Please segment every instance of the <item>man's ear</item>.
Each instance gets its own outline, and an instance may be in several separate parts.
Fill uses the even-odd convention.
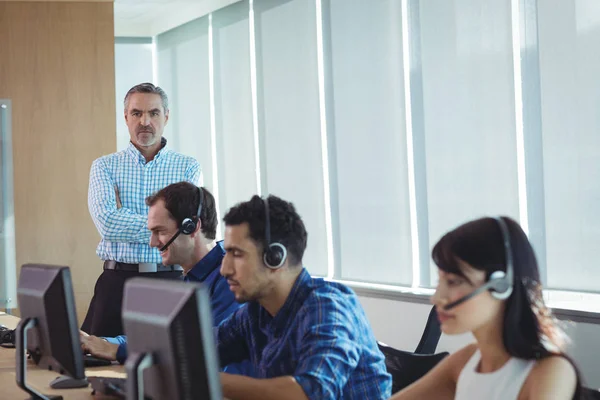
[[[167,125],[169,118],[169,113],[170,113],[168,109],[165,113],[165,125]]]
[[[202,224],[200,219],[198,219],[196,223],[196,228],[192,234],[190,235],[193,239],[196,235],[201,234],[202,234],[201,227],[202,229]]]

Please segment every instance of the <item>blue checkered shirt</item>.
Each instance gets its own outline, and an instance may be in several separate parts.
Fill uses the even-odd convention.
[[[213,315],[213,324],[215,327],[242,305],[237,303],[233,294],[229,289],[226,279],[220,275],[220,267],[225,252],[223,248],[223,242],[219,241],[213,249],[200,260],[182,279],[187,282],[201,282],[208,288],[211,307]],[[126,361],[127,355],[127,338],[124,334],[116,337],[105,337],[104,339],[111,343],[119,345],[116,356],[117,360],[122,364]],[[246,364],[229,365],[226,371],[231,372],[239,372]]]
[[[225,365],[246,359],[251,361],[255,378],[272,378],[282,376],[293,376],[309,399],[386,399],[390,397],[392,384],[391,375],[387,373],[384,356],[379,349],[371,328],[357,297],[352,290],[343,285],[318,278],[312,278],[303,268],[281,310],[273,317],[257,303],[253,302],[239,309],[214,330],[221,364]]]
[[[145,202],[146,197],[173,183],[187,181],[197,185],[201,184],[201,170],[197,160],[166,148],[166,140],[162,138],[163,146],[152,161],[146,162],[144,157],[131,142],[125,150],[101,157],[94,161],[91,168],[88,196],[89,211],[101,237],[96,253],[103,260],[112,260],[125,263],[161,263],[161,257],[158,250],[149,246],[150,232],[147,227],[148,207]],[[122,207],[117,209],[115,188],[117,188]]]

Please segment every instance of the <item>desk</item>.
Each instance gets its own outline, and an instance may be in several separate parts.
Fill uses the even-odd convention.
[[[61,395],[65,400],[86,399],[109,399],[109,397],[98,395],[92,396],[92,392],[91,385],[86,388],[74,389],[65,389],[57,390],[49,388],[49,382],[58,376],[57,372],[48,371],[39,368],[29,359],[27,369],[27,383],[43,394],[54,395]],[[27,393],[18,387],[16,383],[16,363],[15,359],[16,353],[15,349],[9,349],[0,347],[0,399],[21,399],[27,397]],[[86,368],[86,376],[98,376],[125,377],[124,367],[120,365],[114,365],[107,367]],[[0,324],[4,325],[12,329],[16,327],[20,318],[0,313]]]

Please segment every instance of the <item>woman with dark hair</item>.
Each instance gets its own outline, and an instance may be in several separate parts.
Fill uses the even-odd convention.
[[[519,224],[507,217],[477,219],[462,225],[444,235],[433,248],[432,257],[438,267],[439,281],[432,302],[436,307],[442,330],[445,334],[472,333],[477,341],[447,357],[421,379],[395,395],[391,399],[498,399],[507,400],[540,399],[581,399],[581,386],[577,368],[563,352],[566,337],[557,325],[543,299],[537,262],[532,246]]]

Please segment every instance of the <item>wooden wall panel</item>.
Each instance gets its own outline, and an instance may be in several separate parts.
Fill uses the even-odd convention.
[[[93,159],[116,150],[113,4],[105,2],[95,3],[41,2],[0,2],[0,98],[11,98],[13,107],[12,123],[13,129],[15,216],[17,266],[30,262],[37,262],[67,265],[71,267],[78,312],[81,322],[88,305],[96,279],[101,271],[101,264],[94,251],[100,238],[88,213],[87,198],[89,171]]]

